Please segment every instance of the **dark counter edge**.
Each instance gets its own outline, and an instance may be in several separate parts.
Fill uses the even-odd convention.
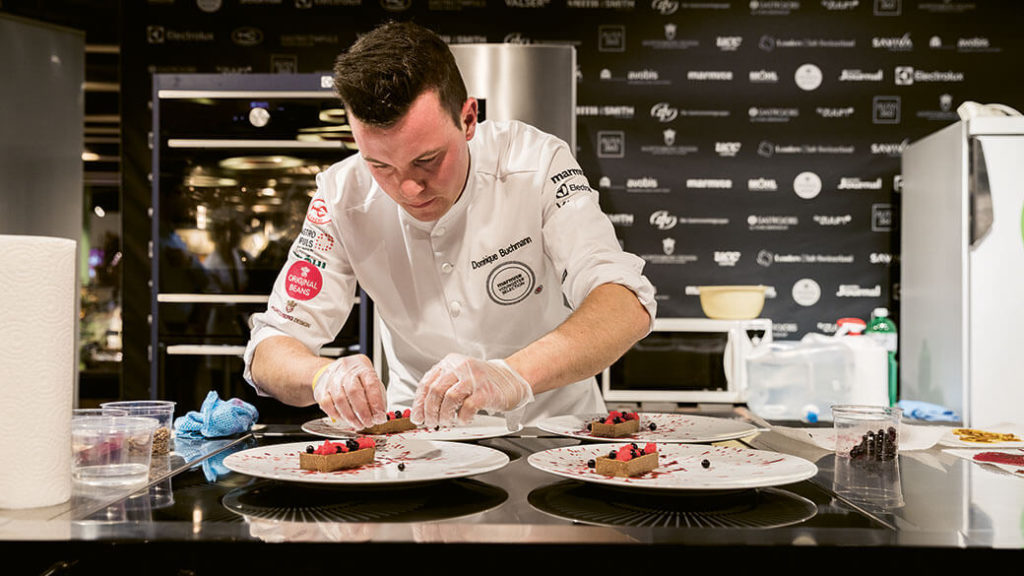
[[[303,574],[337,570],[342,558],[362,559],[355,564],[376,570],[388,563],[411,570],[421,567],[433,572],[458,567],[475,572],[534,572],[592,571],[605,560],[660,574],[669,569],[724,568],[729,571],[771,566],[801,570],[816,566],[827,566],[846,557],[861,565],[866,561],[899,561],[898,566],[912,566],[915,570],[948,568],[955,562],[1021,558],[1021,551],[1004,549],[886,546],[859,547],[829,546],[809,546],[619,543],[572,544],[466,543],[294,543],[234,542],[71,542],[23,541],[0,543],[6,559],[4,574],[90,575],[95,574],[163,574],[186,575],[215,574]]]

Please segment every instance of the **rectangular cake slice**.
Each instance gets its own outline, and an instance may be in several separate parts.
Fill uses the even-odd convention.
[[[326,440],[321,446],[314,450],[311,446],[307,447],[307,452],[299,452],[301,469],[322,472],[330,472],[338,470],[357,468],[373,462],[375,457],[375,445],[372,439],[366,438],[346,441],[354,443],[348,447],[345,442],[333,442]]]
[[[415,429],[416,425],[411,422],[410,417],[410,412],[407,408],[404,412],[400,411],[388,412],[388,421],[384,423],[372,426],[359,431],[360,434],[374,435],[389,434]]]
[[[617,438],[631,435],[638,432],[640,422],[637,412],[624,412],[612,411],[605,417],[588,423],[588,428],[592,436]]]
[[[635,444],[624,445],[615,450],[610,451],[608,455],[599,457],[588,463],[598,474],[621,477],[633,477],[642,475],[657,468],[658,464],[658,455],[656,443],[648,443],[642,448]]]

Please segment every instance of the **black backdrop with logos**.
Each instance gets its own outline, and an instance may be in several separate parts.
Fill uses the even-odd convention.
[[[334,57],[363,32],[387,19],[412,20],[432,28],[451,43],[570,43],[578,54],[578,157],[626,249],[647,260],[646,274],[657,287],[661,317],[702,317],[696,287],[705,284],[765,284],[770,288],[763,315],[775,321],[774,337],[791,340],[809,332],[832,332],[840,316],[868,317],[875,306],[889,306],[898,320],[900,151],[910,142],[957,120],[956,109],[962,101],[997,102],[1024,109],[1024,84],[1012,74],[1024,49],[1017,25],[1024,20],[1024,4],[1011,0],[772,0],[687,2],[679,0],[151,0],[123,2],[122,66],[124,137],[125,342],[147,343],[148,288],[150,73],[329,73]],[[125,349],[124,394],[140,396],[149,374],[145,348]]]

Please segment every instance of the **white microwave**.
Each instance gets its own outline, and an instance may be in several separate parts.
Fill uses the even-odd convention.
[[[752,351],[772,341],[772,320],[763,318],[747,320],[717,320],[701,318],[656,318],[652,332],[636,344],[602,373],[602,393],[606,401],[626,402],[729,403],[742,403],[746,401],[747,383],[746,359]]]

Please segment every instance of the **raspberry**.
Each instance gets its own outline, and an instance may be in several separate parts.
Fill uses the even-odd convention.
[[[402,417],[405,418],[409,418],[411,414],[411,410],[409,409],[405,409],[402,413]]]
[[[647,443],[644,448],[645,455],[646,454],[657,452],[657,447],[655,443]]]

